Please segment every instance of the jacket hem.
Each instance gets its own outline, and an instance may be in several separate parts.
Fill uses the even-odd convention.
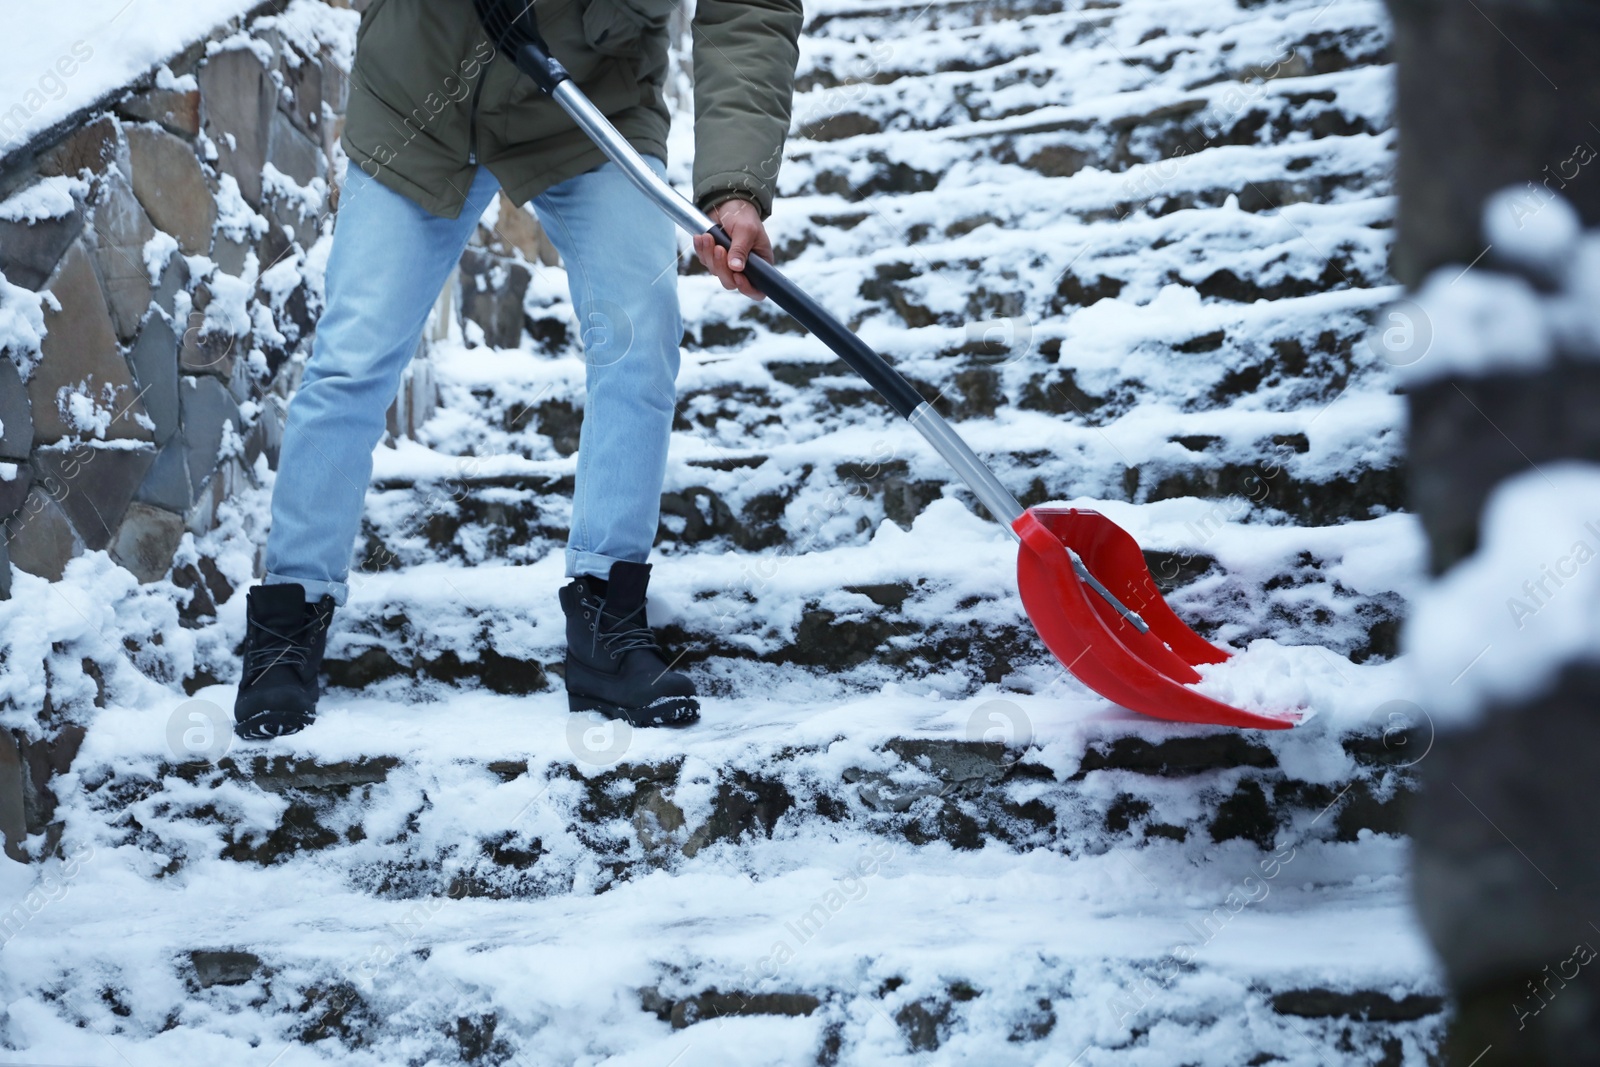
[[[548,164],[542,172],[533,179],[509,185],[502,183],[502,188],[508,198],[519,205],[525,205],[536,197],[564,181],[597,168],[607,163],[607,158],[601,150],[584,137],[572,153],[562,160]],[[628,141],[639,154],[667,159],[667,150],[665,144],[653,137],[628,136]],[[486,164],[494,172],[497,163],[490,161]]]
[[[393,191],[403,195],[432,214],[447,219],[458,218],[467,198],[464,194],[459,197],[448,197],[439,195],[411,181],[390,167],[383,165],[371,154],[352,144],[346,135],[341,141],[351,166],[357,166],[369,177],[374,179]],[[470,187],[470,176],[466,181]]]

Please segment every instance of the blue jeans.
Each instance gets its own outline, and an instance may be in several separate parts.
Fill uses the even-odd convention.
[[[348,594],[347,577],[372,467],[372,453],[385,431],[385,417],[440,289],[454,269],[480,215],[499,189],[487,167],[478,170],[459,218],[439,218],[352,166],[343,189],[326,276],[326,308],[317,326],[311,357],[289,409],[272,502],[272,521],[266,548],[266,583],[299,582],[312,600],[326,594],[342,605]],[[645,562],[657,531],[682,332],[677,299],[676,243],[672,224],[610,163],[551,188],[532,202],[548,236],[562,256],[584,343],[586,391],[566,566],[567,574],[605,577],[616,560]]]

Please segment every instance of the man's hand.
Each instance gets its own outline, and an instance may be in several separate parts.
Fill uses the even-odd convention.
[[[699,259],[721,282],[726,289],[735,289],[754,300],[759,301],[766,299],[751,283],[744,273],[747,257],[754,253],[770,263],[774,258],[771,244],[755,205],[743,199],[731,199],[720,204],[708,213],[731,238],[731,248],[724,250],[708,233],[693,237],[694,248]]]

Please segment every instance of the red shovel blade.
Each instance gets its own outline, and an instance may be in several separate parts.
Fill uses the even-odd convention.
[[[1019,586],[1026,611],[1046,645],[1076,677],[1095,692],[1130,710],[1165,720],[1264,729],[1287,729],[1299,718],[1267,716],[1232,707],[1189,688],[1201,678],[1194,665],[1224,662],[1231,655],[1190,630],[1163,601],[1134,538],[1103,515],[1093,511],[1066,508],[1031,508],[1012,525],[1022,539],[1018,563]],[[1143,634],[1078,577],[1067,549],[1076,550],[1090,574],[1150,626]]]

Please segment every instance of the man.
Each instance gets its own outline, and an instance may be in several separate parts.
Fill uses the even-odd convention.
[[[637,725],[687,725],[699,716],[693,685],[666,664],[646,620],[646,592],[675,396],[681,329],[676,293],[676,241],[672,225],[488,39],[469,0],[373,0],[360,22],[343,144],[350,160],[326,273],[326,306],[287,422],[273,497],[264,582],[249,591],[243,671],[234,712],[238,736],[257,740],[299,731],[313,720],[326,627],[346,597],[349,562],[384,418],[431,308],[482,212],[498,191],[533,207],[562,257],[579,322],[605,324],[585,337],[586,398],[561,604],[567,619],[566,685],[572,710],[595,710]],[[802,15],[800,0],[699,0],[693,23],[696,129],[693,197],[733,238],[728,251],[701,237],[695,252],[725,287],[759,298],[742,272],[747,255],[772,256],[765,228],[790,113]],[[633,145],[661,170],[666,153],[667,23],[677,0],[538,0],[533,10],[552,53]]]

